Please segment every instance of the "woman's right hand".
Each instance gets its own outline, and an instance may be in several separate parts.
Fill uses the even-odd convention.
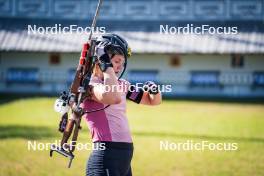
[[[111,64],[111,59],[107,53],[107,50],[111,47],[111,43],[106,41],[102,42],[101,42],[95,47],[96,55],[97,57],[99,62],[99,66],[102,72],[105,72],[109,67],[113,67],[112,62]]]

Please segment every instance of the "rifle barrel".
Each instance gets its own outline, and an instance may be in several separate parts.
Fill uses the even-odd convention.
[[[101,5],[103,0],[99,0],[98,4],[97,5],[96,11],[93,19],[90,32],[88,40],[91,40],[94,28],[96,24],[97,19],[100,9]]]

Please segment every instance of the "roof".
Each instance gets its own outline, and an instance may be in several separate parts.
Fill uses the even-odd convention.
[[[221,54],[228,53],[264,53],[264,33],[241,33],[234,35],[193,35],[178,34],[176,35],[162,34],[155,32],[115,32],[126,38],[134,53],[210,53],[217,53]],[[27,31],[15,31],[4,29],[0,29],[0,51],[17,51],[40,52],[80,52],[81,48],[81,44],[87,40],[88,35],[86,34],[28,34]]]

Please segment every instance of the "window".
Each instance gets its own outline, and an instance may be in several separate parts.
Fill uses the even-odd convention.
[[[180,62],[180,56],[176,54],[175,54],[171,56],[170,61],[170,65],[173,67],[179,67],[181,63]]]
[[[262,71],[255,71],[253,74],[253,86],[256,87],[264,87],[264,72]]]
[[[193,87],[219,87],[220,85],[219,78],[220,72],[218,71],[191,71],[191,76],[190,85]]]
[[[232,54],[231,57],[231,64],[232,68],[243,68],[244,66],[244,56],[239,54]]]
[[[60,58],[61,60],[60,55],[61,54],[55,53],[51,53],[49,57],[49,63],[52,65],[56,65],[60,64]]]
[[[7,71],[6,82],[9,83],[23,83],[23,84],[27,83],[34,84],[39,82],[38,69],[36,68],[9,68]]]

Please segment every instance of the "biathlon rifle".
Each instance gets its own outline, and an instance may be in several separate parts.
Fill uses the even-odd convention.
[[[93,38],[93,29],[95,28],[97,19],[103,0],[99,0],[92,23],[90,33],[88,38],[88,42],[86,42],[83,46],[78,66],[76,71],[75,76],[70,88],[69,92],[65,92],[65,91],[61,94],[60,98],[56,100],[54,107],[56,111],[61,113],[62,117],[59,126],[59,131],[63,133],[62,139],[60,142],[60,146],[54,145],[56,144],[51,145],[50,154],[51,158],[54,151],[70,159],[68,166],[69,169],[74,158],[73,152],[74,152],[79,131],[81,128],[80,123],[81,125],[81,118],[84,113],[90,113],[88,112],[84,112],[80,106],[82,102],[89,94],[89,85],[92,74],[95,64],[96,58],[95,54],[96,38]],[[68,117],[68,112],[70,108],[72,111],[69,119]],[[68,140],[72,134],[72,138],[69,143]],[[90,111],[91,112],[98,111],[101,109]]]

